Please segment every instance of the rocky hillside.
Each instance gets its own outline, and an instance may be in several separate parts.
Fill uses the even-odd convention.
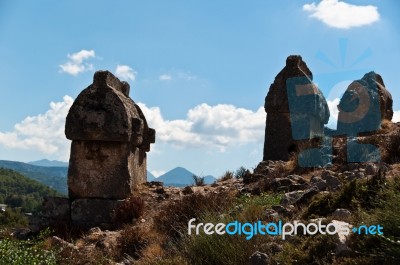
[[[325,169],[320,168],[307,170],[293,168],[293,162],[267,161],[260,164],[254,172],[246,175],[240,179],[232,178],[202,187],[191,186],[183,188],[165,187],[156,182],[142,185],[137,197],[144,201],[143,211],[139,217],[112,231],[93,228],[82,237],[72,243],[58,237],[53,237],[48,241],[54,247],[61,247],[65,259],[77,264],[83,261],[93,264],[249,264],[249,260],[262,260],[251,264],[379,264],[395,264],[400,258],[400,238],[398,205],[400,201],[400,163],[389,164],[357,163]],[[290,236],[284,240],[277,236],[268,236],[256,235],[249,240],[243,235],[188,235],[188,221],[196,217],[196,222],[226,223],[236,220],[243,222],[255,222],[259,220],[271,222],[300,220],[304,222],[319,221],[323,223],[338,222],[354,227],[364,224],[381,224],[385,230],[384,236],[370,235],[359,235],[352,232],[346,237],[336,235]]]
[[[44,238],[46,249],[53,252],[57,264],[232,264],[331,264],[340,265],[357,264],[400,264],[400,165],[398,161],[400,142],[400,124],[385,123],[377,134],[360,136],[355,140],[376,145],[380,149],[381,162],[346,163],[346,138],[335,138],[331,164],[327,167],[303,168],[299,166],[295,154],[288,162],[264,160],[252,172],[244,170],[238,179],[229,174],[210,186],[164,187],[158,182],[148,182],[139,187],[135,195],[125,201],[114,216],[115,228],[106,230],[96,226],[86,231],[58,220],[51,226],[55,233]],[[208,234],[201,232],[188,234],[188,222],[194,218],[193,225],[208,223],[216,224],[237,222],[254,224],[260,221],[264,223],[293,223],[298,220],[306,225],[317,224],[324,226],[332,224],[348,229],[348,234],[314,234],[304,235],[301,230],[297,235],[289,234],[284,238],[280,235],[249,234],[248,228],[241,234],[230,235]]]

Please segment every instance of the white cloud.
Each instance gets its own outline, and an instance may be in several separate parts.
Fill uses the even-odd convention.
[[[164,144],[178,148],[184,148],[203,147],[211,151],[216,150],[223,152],[228,147],[236,147],[243,144],[254,142],[263,143],[266,114],[262,106],[256,112],[231,105],[222,104],[214,106],[203,104],[196,106],[188,111],[186,119],[168,120],[164,119],[158,107],[148,107],[141,103],[137,103],[143,111],[150,126],[156,129],[157,143]],[[29,116],[15,125],[13,130],[8,132],[0,132],[0,145],[6,148],[26,150],[32,150],[52,159],[68,160],[70,151],[70,141],[66,139],[64,132],[66,116],[74,100],[69,96],[64,96],[63,101],[50,103],[50,108],[44,113],[33,116]],[[154,171],[154,175],[161,175],[163,171]]]
[[[380,16],[378,10],[376,6],[368,5],[364,6],[358,5],[354,5],[338,0],[322,0],[317,6],[314,2],[310,4],[306,4],[303,6],[303,10],[311,13],[310,17],[316,18],[324,23],[329,26],[334,28],[347,29],[354,27],[358,27],[372,24],[373,23],[379,21]]]
[[[126,81],[130,80],[135,81],[135,80],[137,73],[136,71],[127,65],[117,65],[115,72],[117,77],[118,76],[121,80],[122,79]]]
[[[45,155],[51,155],[61,160],[68,160],[69,156],[70,141],[66,139],[64,134],[65,120],[69,110],[73,102],[72,98],[67,95],[63,97],[63,102],[50,102],[50,109],[43,114],[40,114],[36,116],[28,116],[21,122],[16,124],[13,131],[9,132],[0,132],[0,145],[1,145],[7,148],[13,148],[29,150],[34,150]]]
[[[218,149],[223,152],[226,147],[236,145],[245,144],[250,142],[263,141],[265,125],[265,112],[262,106],[255,112],[242,108],[238,108],[232,105],[221,104],[214,106],[210,106],[206,104],[199,105],[189,110],[187,114],[187,118],[183,120],[165,120],[162,116],[160,109],[157,107],[148,108],[145,104],[138,103],[143,111],[150,126],[156,129],[157,141],[166,142],[178,147],[209,147]]]
[[[170,81],[172,79],[171,75],[165,74],[159,76],[159,80],[164,81]]]
[[[167,73],[163,74],[158,77],[159,80],[162,81],[172,81],[170,80],[179,81],[177,80],[184,81],[189,81],[196,80],[197,78],[197,76],[192,74],[188,71],[178,70],[174,69]]]
[[[69,73],[67,74],[76,75],[86,71],[93,70],[93,65],[89,63],[84,63],[85,60],[95,57],[95,51],[93,50],[81,50],[79,52],[67,55],[69,59],[70,60],[65,63],[58,66],[62,69],[60,69],[60,72]]]
[[[178,78],[181,79],[188,81],[189,81],[197,79],[197,76],[194,75],[189,72],[182,71],[178,71],[177,74]]]
[[[394,111],[392,121],[395,122],[400,122],[400,110],[396,110],[398,111]]]
[[[166,173],[166,171],[164,170],[153,170],[149,172],[151,172],[151,174],[152,174],[156,177],[158,177]]]
[[[338,115],[339,112],[338,107],[340,100],[339,98],[336,98],[332,100],[327,100],[327,104],[330,111],[330,117],[327,126],[328,127],[332,129],[336,129],[337,125]]]

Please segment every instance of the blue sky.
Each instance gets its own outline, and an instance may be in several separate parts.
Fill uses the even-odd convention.
[[[286,56],[300,53],[314,74],[314,79],[333,107],[337,103],[336,98],[340,97],[340,83],[361,78],[369,69],[380,73],[393,97],[395,110],[400,110],[399,94],[400,30],[400,3],[395,0],[375,0],[233,1],[60,1],[40,0],[36,1],[0,0],[0,70],[2,74],[0,105],[0,159],[30,161],[44,158],[68,161],[70,142],[65,139],[63,131],[66,114],[74,98],[92,82],[94,71],[107,69],[130,83],[132,97],[143,109],[151,126],[157,130],[157,141],[148,157],[148,169],[158,175],[177,166],[183,166],[198,174],[219,176],[226,170],[234,170],[242,165],[251,168],[261,161],[265,123],[264,98],[277,73],[284,67]],[[399,112],[394,117],[399,120]]]

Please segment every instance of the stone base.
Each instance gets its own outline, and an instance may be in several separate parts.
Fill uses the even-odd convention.
[[[73,223],[78,224],[92,224],[113,223],[113,214],[116,209],[125,201],[123,200],[117,200],[95,199],[75,199],[71,204],[71,219]]]
[[[58,220],[69,220],[70,218],[70,203],[68,198],[62,197],[44,197],[42,213],[42,216],[49,219]]]
[[[70,225],[79,227],[83,229],[88,229],[94,227],[99,227],[102,229],[112,229],[116,227],[114,220],[113,221],[114,212],[125,200],[94,199],[88,198],[77,199],[70,202],[70,198],[56,197],[45,197],[43,203],[43,208],[40,215],[29,216],[29,226],[31,231],[37,232],[46,227],[58,226],[61,225],[70,226]]]

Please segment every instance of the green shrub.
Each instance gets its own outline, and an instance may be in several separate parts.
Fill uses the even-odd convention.
[[[234,173],[230,171],[226,171],[222,177],[221,176],[220,181],[224,181],[232,179],[234,177]]]
[[[19,228],[26,227],[28,224],[28,220],[26,216],[22,213],[20,209],[7,208],[5,212],[0,212],[0,228]]]
[[[245,168],[243,166],[239,168],[238,168],[235,173],[235,177],[238,179],[244,178],[243,177],[247,174],[251,172],[249,171]]]
[[[205,181],[204,177],[196,176],[198,175],[194,175],[192,176],[194,181],[195,186],[204,186],[205,182]]]
[[[313,236],[299,236],[287,241],[283,245],[283,251],[272,257],[273,264],[327,264],[325,265],[332,264],[333,260],[333,253],[335,253],[337,236],[321,235],[317,235]]]
[[[241,204],[253,204],[268,207],[274,206],[275,205],[279,205],[282,198],[282,194],[280,193],[270,193],[264,192],[266,193],[263,193],[258,196],[251,196],[243,195],[238,198],[237,202]]]
[[[16,265],[37,264],[44,264],[48,265],[57,264],[56,259],[56,252],[53,250],[44,250],[44,239],[47,235],[47,232],[40,235],[37,239],[20,241],[11,239],[0,239],[0,265],[7,265],[12,264]]]
[[[326,216],[339,208],[351,209],[356,211],[360,208],[366,210],[376,209],[379,201],[380,200],[386,197],[385,192],[387,191],[385,173],[381,169],[376,174],[369,179],[364,179],[354,180],[346,184],[341,190],[331,193],[314,196],[309,206],[304,212],[303,218],[308,218],[314,216]]]
[[[365,214],[364,222],[368,225],[373,225],[380,224],[383,228],[383,236],[371,235],[352,235],[350,242],[352,247],[358,254],[360,256],[368,260],[368,264],[400,264],[400,213],[399,209],[400,201],[400,178],[396,177],[386,183],[386,188],[380,191],[378,195],[380,199],[376,202],[376,209]]]

